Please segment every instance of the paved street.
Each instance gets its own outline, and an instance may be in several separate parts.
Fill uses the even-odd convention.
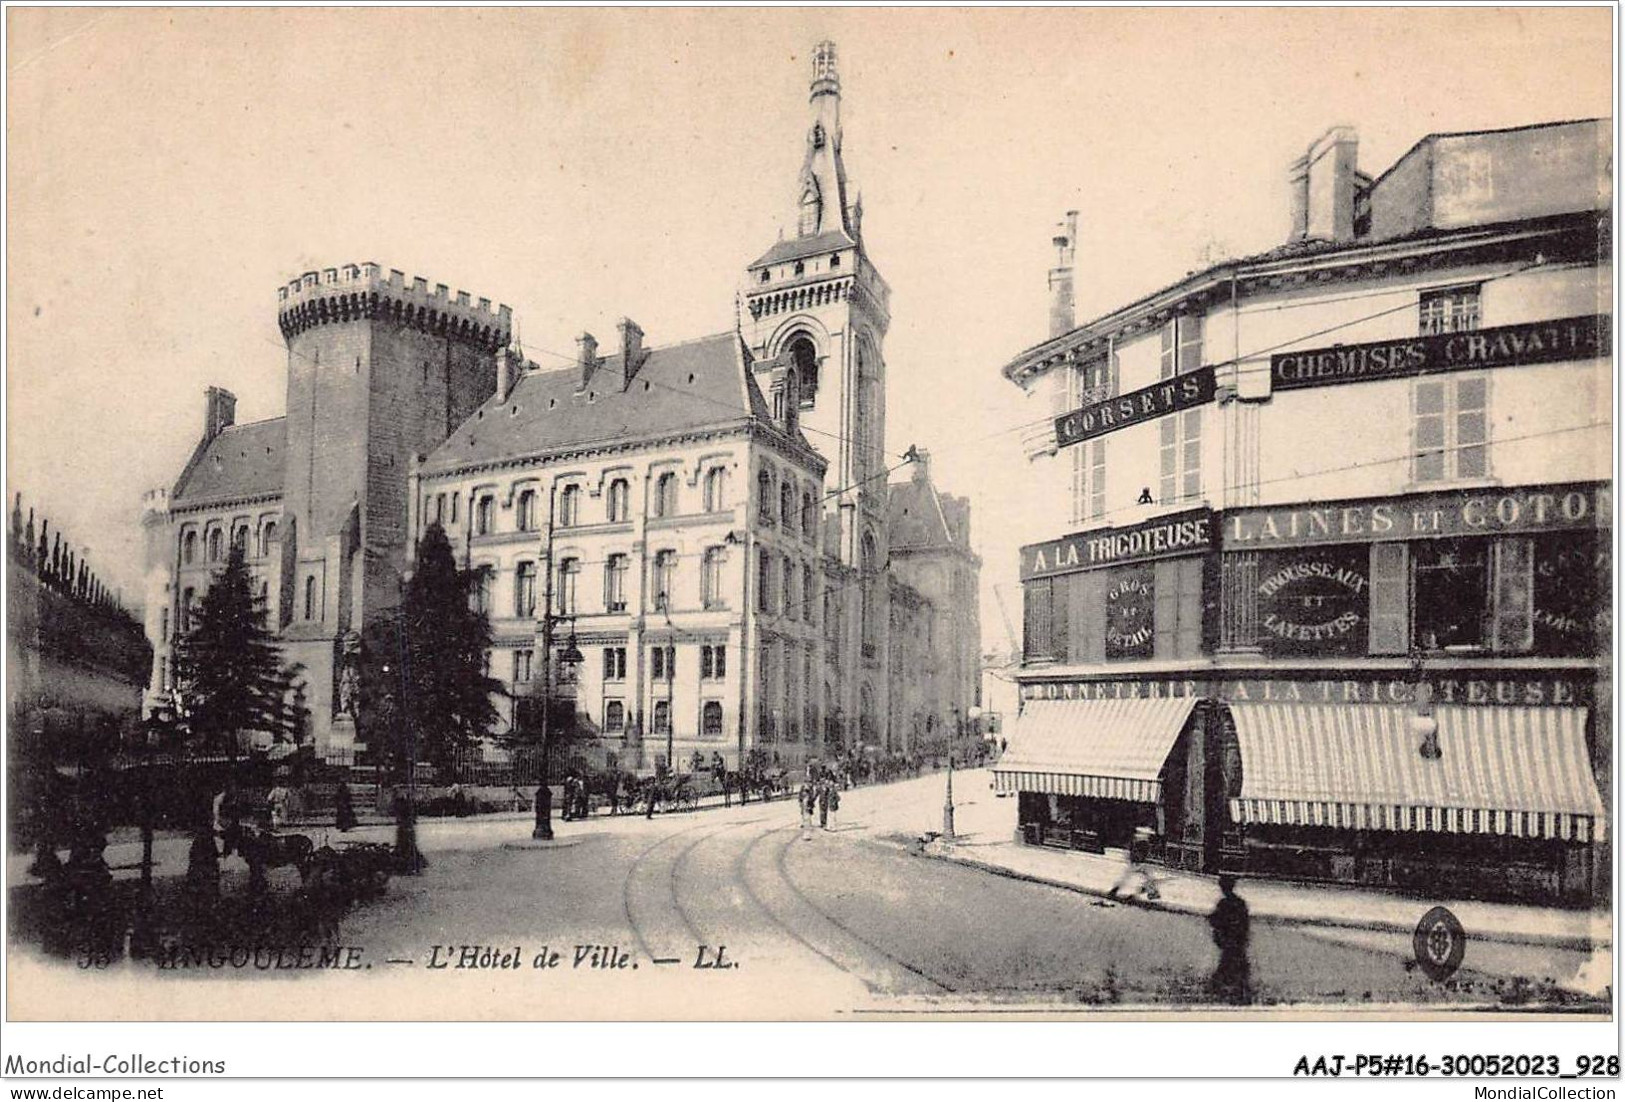
[[[1203,918],[1117,905],[1054,887],[1006,878],[915,854],[917,835],[940,824],[942,777],[848,792],[837,831],[801,833],[792,801],[654,818],[607,818],[559,825],[555,844],[532,846],[527,819],[425,822],[422,839],[432,864],[423,877],[395,879],[384,897],[345,916],[333,941],[363,947],[369,975],[299,975],[299,982],[328,985],[339,1004],[354,996],[373,1015],[643,1017],[674,1013],[738,1017],[836,1016],[855,1012],[1047,1009],[1201,1002],[1216,956]],[[1449,989],[1428,981],[1395,954],[1330,942],[1313,932],[1257,923],[1253,936],[1252,971],[1260,1000],[1267,1003],[1496,1002],[1492,981],[1465,969]],[[464,945],[518,948],[522,967],[492,970],[456,967]],[[969,780],[960,786],[962,807],[994,798]],[[404,1001],[379,1004],[377,984],[400,983]],[[556,968],[533,967],[543,949],[561,954]],[[625,954],[623,968],[595,967],[590,945],[603,965]],[[164,844],[166,866],[178,859],[178,843]],[[283,870],[277,887],[293,891],[298,881]],[[423,1000],[432,993],[443,998],[438,1011]]]

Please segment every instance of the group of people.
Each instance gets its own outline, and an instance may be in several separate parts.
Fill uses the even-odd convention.
[[[828,766],[810,765],[808,774],[799,791],[798,798],[803,836],[807,836],[811,829],[813,816],[817,814],[819,829],[836,830],[840,803],[840,794],[843,786],[836,771]]]
[[[590,816],[590,796],[588,782],[583,776],[573,771],[566,776],[563,786],[561,818],[566,821],[585,819]]]

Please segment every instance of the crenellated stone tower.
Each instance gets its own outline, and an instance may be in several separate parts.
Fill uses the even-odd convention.
[[[337,683],[346,650],[370,618],[399,604],[408,554],[408,474],[412,459],[442,443],[496,388],[498,352],[510,341],[511,310],[428,281],[366,263],[308,272],[278,289],[278,318],[288,351],[285,455],[276,610],[288,659],[304,664],[309,705],[319,746],[353,737],[353,724],[339,707]]]
[[[862,200],[849,185],[842,154],[841,91],[834,43],[826,41],[815,46],[809,100],[810,116],[790,225],[775,245],[748,266],[742,291],[744,334],[756,357],[758,379],[777,412],[798,424],[810,443],[830,460],[825,487],[823,546],[827,561],[826,588],[841,606],[841,636],[830,649],[832,691],[843,699],[826,702],[826,712],[844,716],[845,740],[875,738],[886,710],[885,660],[888,653],[888,559],[885,424],[885,366],[882,348],[889,323],[889,288],[867,254],[862,237]]]

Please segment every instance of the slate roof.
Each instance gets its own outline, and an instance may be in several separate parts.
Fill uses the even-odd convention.
[[[504,400],[490,399],[427,458],[422,469],[428,474],[603,443],[671,435],[745,424],[753,420],[772,426],[771,411],[752,375],[749,354],[735,333],[730,332],[648,350],[629,387],[622,388],[622,354],[604,357],[583,389],[579,365],[525,371]],[[815,449],[799,434],[796,443],[810,452]]]
[[[285,418],[279,417],[246,424],[229,426],[197,450],[177,481],[170,496],[171,509],[201,504],[269,495],[281,495],[283,490],[285,445]]]
[[[906,482],[889,483],[888,488],[888,508],[889,542],[892,550],[919,550],[954,547],[954,539],[937,492],[928,479],[911,479]]]
[[[747,267],[756,268],[851,247],[857,243],[843,230],[838,229],[807,237],[795,237],[780,241]]]

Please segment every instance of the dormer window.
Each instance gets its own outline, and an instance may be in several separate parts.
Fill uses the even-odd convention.
[[[761,273],[760,278],[760,282],[765,284],[771,281],[771,274],[770,270],[764,269]]]
[[[829,266],[832,270],[841,268],[841,257],[838,253],[830,257]]]
[[[802,261],[797,261],[794,265],[794,274],[798,276],[805,274],[805,263]]]

